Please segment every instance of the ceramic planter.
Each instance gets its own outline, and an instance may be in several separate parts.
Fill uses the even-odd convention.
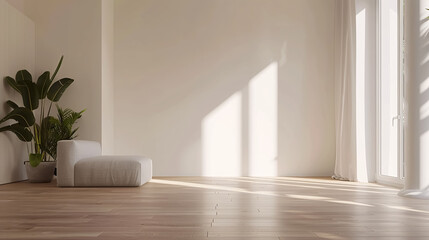
[[[54,175],[54,173],[56,166],[56,162],[50,161],[52,162],[41,162],[37,167],[33,167],[31,166],[29,161],[25,161],[25,166],[29,182],[36,183],[47,183],[51,182]]]

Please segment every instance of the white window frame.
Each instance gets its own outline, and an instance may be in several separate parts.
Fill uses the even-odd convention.
[[[385,176],[381,174],[381,129],[380,125],[381,113],[381,62],[381,25],[380,27],[381,19],[381,9],[380,2],[384,0],[377,0],[376,7],[376,58],[376,99],[376,175],[375,173],[377,183],[399,187],[403,187],[404,183],[404,143],[403,124],[400,124],[399,131],[400,146],[398,154],[399,158],[398,177]],[[399,60],[398,75],[400,79],[399,88],[398,90],[401,96],[401,101],[398,105],[403,105],[404,77],[404,64],[403,40],[399,39],[398,43]],[[404,0],[397,0],[398,2],[399,15],[398,20],[398,29],[399,35],[403,38],[404,28],[404,6],[403,8]],[[403,117],[404,112],[403,106],[401,106],[400,111]],[[402,119],[397,121],[403,121]]]

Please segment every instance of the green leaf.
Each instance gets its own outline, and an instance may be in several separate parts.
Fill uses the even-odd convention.
[[[10,119],[13,119],[17,121],[19,125],[20,125],[24,127],[29,127],[35,124],[35,118],[32,111],[26,108],[22,107],[18,107],[13,110],[2,119],[1,118],[0,123],[2,123]]]
[[[70,134],[70,139],[73,139],[77,137],[76,132],[77,132],[79,128],[77,128],[73,130]]]
[[[57,74],[62,64],[62,63],[64,56],[61,56],[60,60],[53,75],[52,74],[51,82],[53,81]]]
[[[31,166],[33,167],[37,167],[40,163],[42,160],[42,156],[43,158],[42,154],[35,154],[33,153],[29,155],[29,161]]]
[[[74,80],[69,78],[64,78],[60,80],[59,80],[53,84],[52,85],[49,90],[47,95],[49,100],[50,100],[53,102],[58,102],[60,99],[62,95],[68,87],[72,84]]]
[[[41,127],[36,123],[33,127],[33,141],[34,139],[33,143],[36,150],[34,151],[39,152],[40,145],[41,139],[39,138],[41,138],[40,134],[41,130]]]
[[[6,103],[7,105],[13,109],[15,109],[19,107],[16,103],[10,100],[9,99]]]
[[[52,81],[50,78],[50,73],[49,71],[45,71],[38,79],[37,83],[37,87],[39,92],[39,98],[42,99],[46,98],[48,90],[52,82]]]
[[[32,82],[32,77],[30,73],[26,70],[21,70],[16,73],[16,82],[19,84],[23,82]]]
[[[30,109],[30,110],[34,110],[38,108],[39,104],[39,92],[37,88],[37,85],[31,81],[31,75],[29,75],[28,71],[24,70],[20,70],[16,75],[19,80],[15,81],[13,78],[9,77],[5,77],[4,81],[5,80],[7,84],[17,91],[17,92],[21,94],[23,100],[24,106]]]
[[[51,116],[46,116],[42,121],[40,129],[40,145],[43,151],[44,151],[51,155],[50,152],[50,145],[49,141],[53,134],[57,134],[51,129],[53,129],[53,125],[52,120],[56,120]]]
[[[76,137],[76,133],[78,128],[73,129],[73,125],[81,118],[83,111],[79,112],[75,112],[70,109],[63,109],[56,105],[58,113],[57,118],[50,116],[47,117],[42,120],[41,129],[41,146],[43,151],[49,154],[52,158],[56,159],[57,153],[57,142],[61,140],[70,140]]]
[[[20,140],[26,142],[30,142],[33,138],[33,136],[31,132],[26,128],[17,123],[12,125],[11,125],[0,128],[0,132],[10,131],[14,133]]]
[[[24,106],[31,110],[34,110],[38,108],[39,104],[39,92],[35,83],[26,81],[22,81],[24,82],[19,82],[17,86],[21,95],[23,100]]]
[[[4,78],[4,79],[8,85],[14,89],[18,92],[20,92],[20,90],[19,90],[17,85],[18,85],[16,81],[12,78],[8,76]]]
[[[56,159],[57,141],[64,139],[63,135],[64,135],[61,128],[61,124],[59,120],[51,116],[47,116],[42,122],[42,142],[43,150],[49,154],[52,158]]]

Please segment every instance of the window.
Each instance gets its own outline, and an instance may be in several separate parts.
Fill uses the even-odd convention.
[[[377,24],[378,32],[377,80],[377,147],[378,151],[377,170],[377,181],[383,183],[401,185],[404,177],[403,164],[403,98],[404,94],[403,85],[403,6],[403,0],[378,0]]]

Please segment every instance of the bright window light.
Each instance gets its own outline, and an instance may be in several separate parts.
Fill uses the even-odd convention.
[[[368,182],[367,162],[366,145],[366,134],[365,117],[366,119],[365,110],[365,89],[366,71],[365,67],[366,61],[365,57],[366,45],[366,10],[364,9],[357,14],[356,19],[356,37],[357,35],[356,44],[356,118],[356,127],[357,149],[357,179],[361,182]]]
[[[380,168],[382,176],[398,177],[398,163],[399,159],[398,155],[399,147],[398,143],[400,139],[398,128],[400,122],[391,120],[399,115],[398,107],[400,98],[398,80],[399,80],[398,67],[399,52],[398,49],[398,2],[397,0],[382,0],[380,3],[380,24],[381,28],[380,35],[380,96],[380,123],[381,133],[380,131],[381,155]]]

